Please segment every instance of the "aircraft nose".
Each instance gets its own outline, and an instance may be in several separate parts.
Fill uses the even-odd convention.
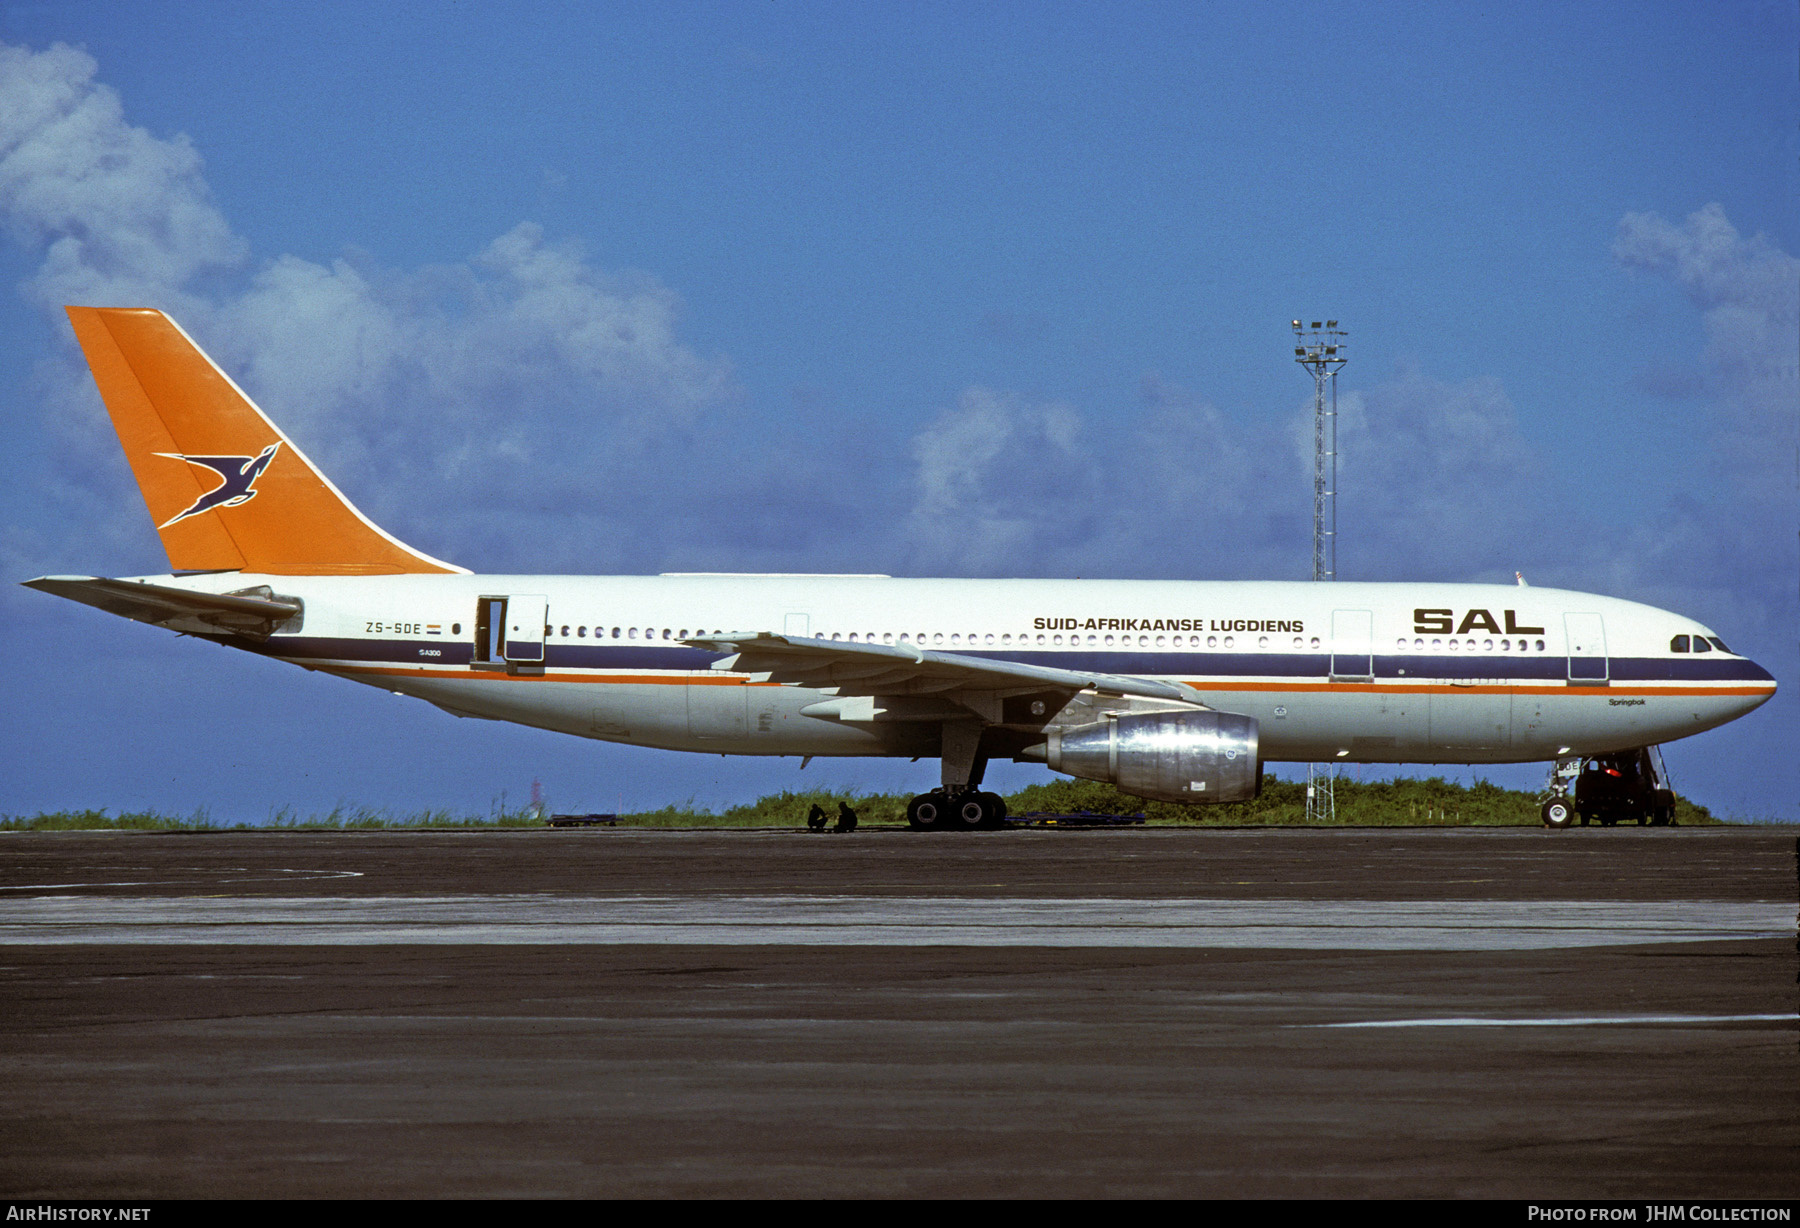
[[[1772,698],[1779,686],[1772,674],[1758,663],[1744,657],[1745,677],[1752,685],[1765,684],[1767,688],[1749,696],[1745,696],[1736,714],[1740,716],[1753,710]]]

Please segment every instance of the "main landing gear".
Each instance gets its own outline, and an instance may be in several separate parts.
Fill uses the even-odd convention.
[[[919,831],[950,830],[990,830],[1004,827],[1007,811],[1005,801],[999,795],[970,788],[959,790],[940,788],[913,798],[906,809],[910,828]]]
[[[988,759],[981,753],[982,723],[975,721],[945,721],[942,731],[942,783],[939,788],[913,798],[907,808],[909,826],[916,831],[997,829],[1004,827],[1007,810],[1004,800],[996,794],[979,790]]]

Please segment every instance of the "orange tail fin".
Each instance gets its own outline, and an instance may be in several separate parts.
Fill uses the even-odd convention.
[[[174,570],[233,570],[292,575],[430,573],[464,571],[404,545],[363,516],[173,321],[157,310],[69,307],[67,311]]]

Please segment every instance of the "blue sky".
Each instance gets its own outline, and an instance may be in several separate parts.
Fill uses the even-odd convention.
[[[1677,786],[1724,812],[1800,818],[1796,387],[1798,21],[1792,4],[1371,5],[160,5],[0,5],[0,279],[0,392],[7,400],[2,574],[153,572],[167,566],[58,309],[68,301],[170,309],[375,519],[421,549],[484,571],[849,570],[900,574],[1304,578],[1310,562],[1305,376],[1291,363],[1287,320],[1328,314],[1346,325],[1340,575],[1366,579],[1510,579],[1609,593],[1693,614],[1775,671],[1785,692],[1745,721],[1669,748]],[[704,760],[501,728],[109,619],[7,584],[0,608],[15,654],[0,810],[154,806],[254,819],[278,805],[484,808],[542,778],[559,807],[718,803],[812,782],[906,789],[933,775],[907,764]],[[1535,766],[1488,774],[1535,787]]]

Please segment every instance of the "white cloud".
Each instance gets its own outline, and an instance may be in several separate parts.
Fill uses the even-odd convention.
[[[697,354],[677,336],[678,298],[650,277],[606,274],[571,244],[552,244],[530,223],[516,226],[466,262],[402,271],[278,256],[246,274],[247,251],[212,200],[197,152],[184,135],[163,140],[127,123],[116,91],[95,81],[94,59],[62,44],[41,52],[0,45],[0,224],[42,263],[26,287],[29,298],[57,318],[64,303],[156,306],[170,312],[379,522],[441,555],[501,567],[654,566],[661,543],[618,528],[639,513],[646,471],[687,470],[678,457],[735,394],[729,363]],[[39,401],[58,434],[59,488],[50,495],[62,532],[9,534],[8,551],[29,567],[23,552],[55,553],[53,538],[90,539],[102,529],[88,518],[107,506],[115,524],[131,491],[73,338],[60,360],[43,368]],[[107,491],[105,500],[82,497],[82,488]]]
[[[43,266],[28,291],[47,308],[66,302],[190,305],[185,285],[202,271],[239,265],[246,248],[225,223],[201,174],[201,159],[185,136],[162,140],[126,123],[116,91],[92,81],[98,65],[84,52],[59,44],[39,53],[0,44],[0,215],[17,241],[44,252]]]
[[[1704,353],[1722,420],[1716,424],[1715,443],[1734,497],[1790,503],[1793,495],[1792,461],[1800,396],[1800,372],[1797,368],[1796,337],[1800,335],[1800,261],[1762,235],[1743,238],[1715,202],[1695,212],[1679,227],[1655,214],[1627,214],[1620,223],[1613,248],[1614,257],[1624,266],[1649,270],[1675,283],[1701,312],[1707,342]]]
[[[1726,800],[1727,809],[1784,810],[1769,799],[1793,797],[1800,786],[1800,766],[1794,757],[1796,688],[1800,677],[1793,636],[1800,614],[1796,591],[1796,531],[1800,529],[1800,373],[1796,369],[1796,336],[1800,334],[1800,261],[1763,236],[1742,237],[1718,204],[1708,204],[1677,225],[1655,214],[1629,214],[1620,221],[1612,253],[1621,265],[1659,275],[1678,288],[1701,313],[1706,374],[1692,422],[1696,461],[1711,460],[1709,480],[1691,496],[1672,498],[1655,524],[1635,527],[1617,553],[1616,584],[1631,596],[1692,615],[1716,627],[1736,649],[1749,652],[1774,673],[1782,688],[1773,701],[1730,734],[1736,753],[1721,761],[1715,744],[1679,742],[1670,754],[1679,787],[1703,788]]]
[[[1211,578],[1306,578],[1311,568],[1313,421],[1311,401],[1281,421],[1233,421],[1204,399],[1152,377],[1144,380],[1138,412],[1100,426],[1067,404],[1034,405],[1015,395],[975,387],[914,439],[916,497],[908,523],[920,562],[966,574],[1059,574]],[[1338,558],[1342,578],[1505,579],[1556,534],[1552,526],[1556,499],[1544,460],[1521,435],[1511,403],[1492,379],[1445,385],[1408,366],[1385,382],[1339,394],[1339,527],[1352,543]]]
[[[1052,537],[1066,527],[1067,517],[1058,515],[1058,506],[1084,507],[1092,484],[1091,464],[1081,450],[1081,416],[1066,403],[1033,404],[1015,395],[972,386],[961,394],[957,408],[943,413],[913,439],[916,497],[905,527],[908,563],[920,572],[947,571],[958,574],[1032,574],[1042,563]]]
[[[1309,573],[1310,458],[1304,471],[1287,453],[1274,423],[1230,419],[1203,397],[1151,375],[1139,383],[1140,410],[1127,429],[1114,432],[1112,452],[1098,466],[1108,476],[1094,522],[1100,532],[1079,558],[1081,574],[1169,578],[1301,578]]]
[[[1672,279],[1703,309],[1728,304],[1744,307],[1776,322],[1794,317],[1797,291],[1795,279],[1800,263],[1761,233],[1746,240],[1728,220],[1721,205],[1714,202],[1693,213],[1678,227],[1655,213],[1629,213],[1619,222],[1612,253],[1622,265],[1651,269]]]
[[[1795,535],[1800,526],[1800,500],[1795,465],[1800,452],[1800,373],[1796,369],[1796,336],[1800,334],[1800,261],[1761,235],[1743,238],[1717,204],[1709,204],[1677,226],[1656,214],[1627,214],[1620,222],[1612,253],[1622,266],[1652,271],[1677,286],[1700,312],[1705,336],[1706,387],[1692,427],[1698,463],[1710,460],[1712,481],[1695,496],[1673,500],[1656,528],[1636,530],[1621,557],[1632,560],[1620,582],[1722,626],[1744,628],[1738,635],[1789,652],[1795,616]]]
[[[1545,545],[1572,532],[1545,456],[1522,435],[1513,406],[1498,381],[1480,377],[1453,384],[1435,380],[1409,362],[1390,379],[1344,395],[1339,403],[1340,575],[1344,578],[1478,580],[1498,581],[1543,556]]]
[[[219,315],[225,360],[291,431],[313,438],[320,463],[353,484],[406,491],[393,512],[456,518],[491,527],[521,506],[521,491],[535,510],[590,516],[614,501],[608,493],[622,466],[643,463],[645,451],[685,444],[704,417],[733,393],[728,363],[697,356],[675,338],[677,299],[654,281],[613,279],[595,270],[574,248],[547,245],[536,227],[523,223],[467,264],[400,273],[364,272],[339,259],[328,267],[286,256],[265,268]]]

